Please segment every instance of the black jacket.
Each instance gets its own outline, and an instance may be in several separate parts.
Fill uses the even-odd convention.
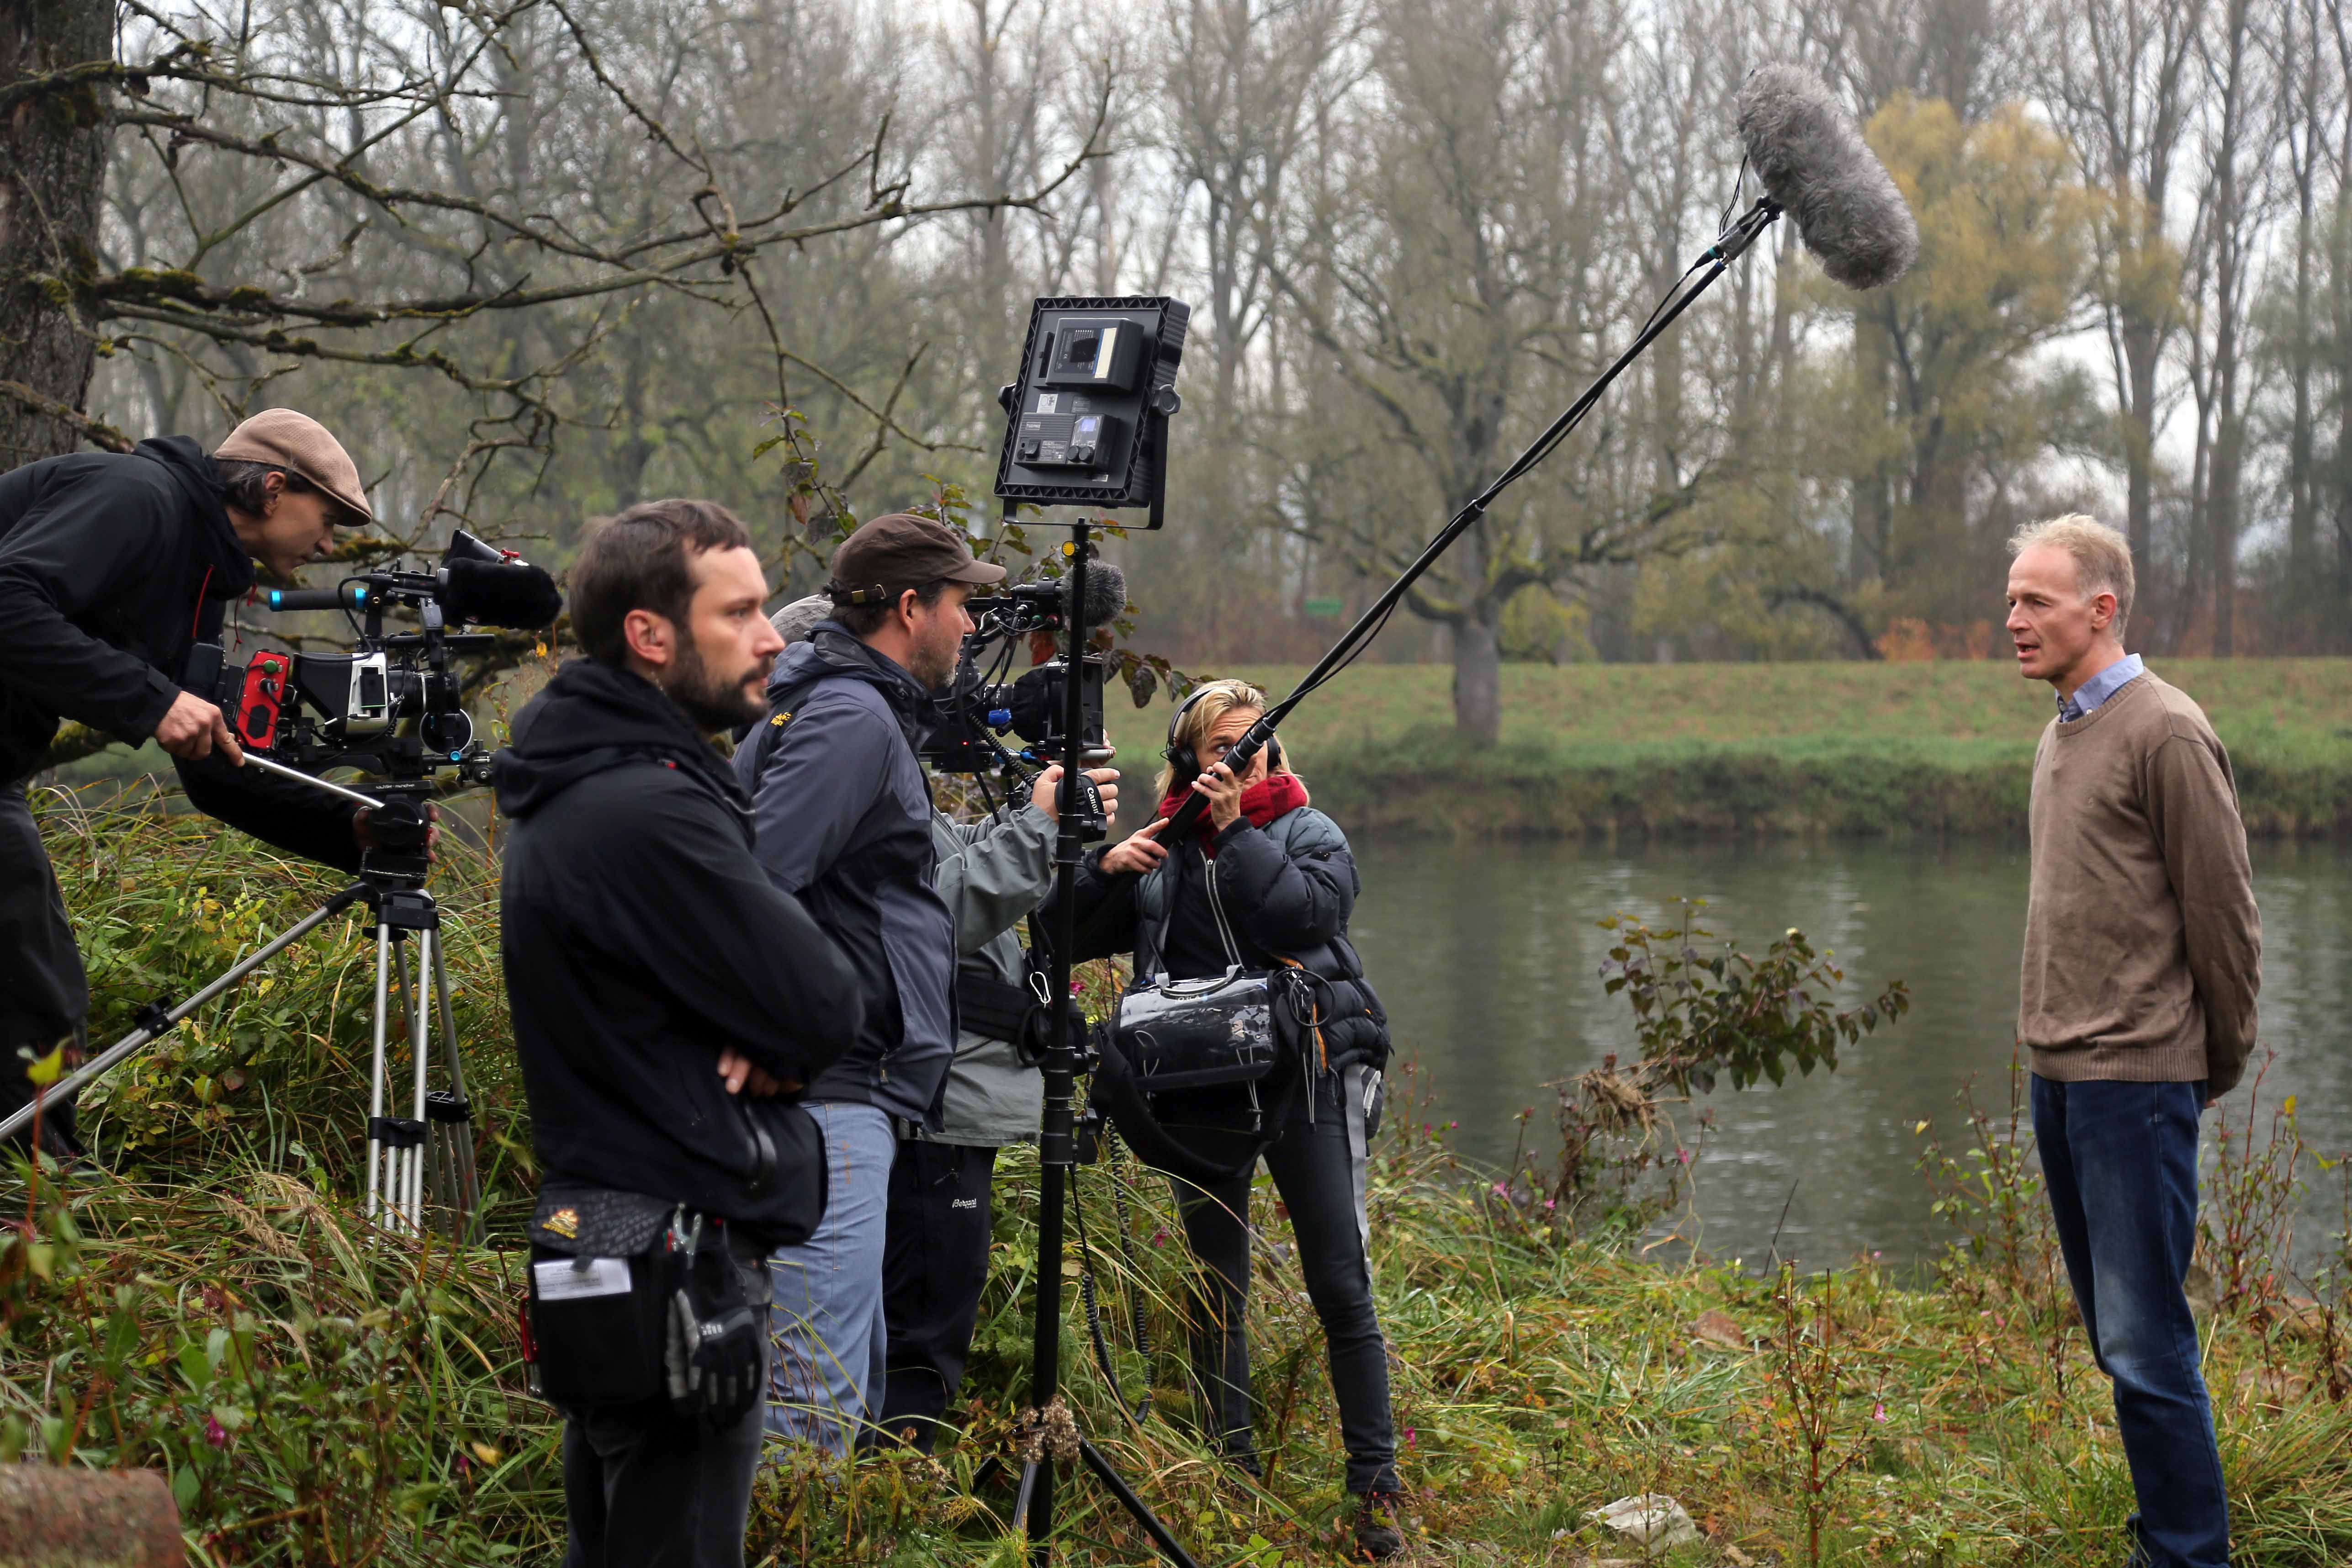
[[[175,699],[189,651],[196,642],[218,640],[226,605],[253,589],[255,570],[231,528],[214,461],[188,437],[142,440],[133,454],[78,453],[37,461],[0,475],[0,782],[21,777],[35,769],[65,717],[135,744],[149,738]],[[212,762],[177,764],[189,798],[199,809],[294,853],[352,871],[359,863],[349,805],[287,781]]]
[[[667,697],[638,675],[575,659],[516,718],[512,743],[494,760],[496,798],[514,822],[503,851],[500,910],[505,976],[538,1152],[546,1174],[683,1202],[772,1237],[804,1236],[817,1216],[793,1205],[806,1183],[787,1179],[751,1191],[755,1147],[747,1115],[769,1131],[780,1153],[823,1167],[814,1119],[782,1099],[730,1098],[716,1070],[721,1050],[730,1047],[778,1078],[812,1083],[860,1033],[865,1013],[853,969],[798,900],[776,889],[753,860],[748,803],[721,760]]]
[[[934,884],[938,863],[929,786],[915,749],[929,697],[901,667],[828,621],[782,657],[767,688],[772,712],[736,752],[736,775],[752,797],[760,861],[779,888],[800,897],[856,966],[866,1005],[865,1026],[854,1048],[810,1089],[812,1099],[862,1101],[939,1131],[940,1100],[958,1034],[953,988],[956,957],[954,919]]]
[[[1346,931],[1360,883],[1346,838],[1330,817],[1303,805],[1259,828],[1243,817],[1216,835],[1213,859],[1188,842],[1148,874],[1105,874],[1097,850],[1083,865],[1075,888],[1078,959],[1133,952],[1136,984],[1149,984],[1162,972],[1178,980],[1213,976],[1234,965],[1263,973],[1287,957],[1331,984],[1319,994],[1335,1019],[1324,1032],[1323,1062],[1334,1068],[1362,1060],[1384,1066],[1389,1049],[1386,1016]]]

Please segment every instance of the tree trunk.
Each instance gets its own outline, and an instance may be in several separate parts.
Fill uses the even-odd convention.
[[[1475,611],[1452,626],[1454,675],[1453,690],[1458,736],[1474,746],[1494,745],[1499,737],[1499,643],[1496,623]]]
[[[1874,579],[1891,580],[1891,564],[1886,558],[1892,535],[1893,500],[1884,462],[1874,458],[1854,469],[1851,483],[1851,514],[1846,575],[1848,587],[1859,587]],[[1853,342],[1857,397],[1856,415],[1865,428],[1880,425],[1888,417],[1885,400],[1889,372],[1886,337],[1873,319],[1857,313]]]
[[[16,105],[0,124],[0,382],[21,384],[30,399],[0,385],[0,469],[72,450],[79,444],[74,422],[41,409],[42,399],[79,412],[84,404],[94,362],[94,343],[44,280],[84,277],[95,271],[99,216],[109,133],[101,89],[80,86],[69,91],[44,93]],[[110,58],[113,6],[105,0],[14,0],[0,10],[0,90],[70,65]]]
[[[2321,571],[2319,557],[2314,345],[2318,328],[2315,311],[2315,223],[2319,151],[2325,129],[2320,93],[2318,11],[2315,2],[2304,7],[2305,54],[2298,63],[2294,15],[2284,28],[2284,72],[2300,100],[2300,120],[2289,138],[2296,206],[2293,323],[2288,358],[2292,406],[2288,440],[2288,545],[2287,623],[2292,640],[2283,651],[2315,652],[2311,640],[2319,628]]]
[[[2159,595],[2153,530],[2154,466],[2152,412],[2156,405],[2158,374],[2162,356],[2162,335],[2156,324],[2128,305],[2123,310],[2122,338],[2127,388],[2120,416],[2126,475],[2126,533],[2142,588],[2141,604],[2151,610]],[[2126,625],[2126,637],[2135,650],[2147,647],[2153,617],[2137,614]]]

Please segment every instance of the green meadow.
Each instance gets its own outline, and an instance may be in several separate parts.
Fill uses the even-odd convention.
[[[2034,742],[2053,711],[2048,687],[2024,681],[2003,661],[1881,663],[1505,666],[1501,743],[1485,751],[1464,746],[1453,733],[1449,667],[1370,664],[1345,671],[1284,725],[1285,744],[1321,805],[1343,814],[1351,827],[1406,832],[1620,834],[2022,832]],[[2250,831],[2266,835],[2324,835],[2352,828],[2352,659],[2154,660],[2152,668],[2200,701],[2231,753]],[[1157,760],[1169,709],[1160,700],[1139,711],[1114,691],[1107,726],[1130,770]],[[1190,671],[1194,676],[1241,674],[1280,696],[1305,672],[1297,667]]]

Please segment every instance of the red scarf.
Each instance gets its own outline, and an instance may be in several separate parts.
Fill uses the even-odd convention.
[[[1277,772],[1245,788],[1239,801],[1244,818],[1261,829],[1282,816],[1307,805],[1309,797],[1304,784],[1296,774]],[[1213,859],[1215,853],[1213,838],[1217,830],[1211,816],[1204,813],[1194,828],[1205,856]],[[1170,794],[1160,805],[1158,818],[1167,820],[1194,791],[1189,784]]]

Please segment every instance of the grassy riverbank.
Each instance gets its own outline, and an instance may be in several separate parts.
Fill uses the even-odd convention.
[[[2049,692],[1999,661],[1917,663],[1505,666],[1502,744],[1484,752],[1462,747],[1453,735],[1447,667],[1358,666],[1287,721],[1284,733],[1318,797],[1354,827],[1412,832],[1615,834],[2022,832],[2034,740],[2051,714]],[[2352,831],[2352,659],[2158,661],[2158,670],[2202,703],[2231,752],[2250,830],[2272,836]],[[1156,760],[1168,714],[1162,703],[1139,712],[1114,697],[1108,722],[1122,758]],[[1238,671],[1282,694],[1304,670],[1253,668]]]
[[[1589,1516],[1617,1497],[1669,1492],[1702,1531],[1663,1561],[1683,1564],[1885,1563],[2107,1568],[2128,1494],[2104,1390],[2056,1286],[2036,1193],[2006,1124],[1948,1118],[1948,1163],[1928,1131],[1922,1151],[1963,1245],[1933,1287],[1905,1286],[1864,1259],[1811,1258],[1785,1276],[1763,1261],[1647,1258],[1593,1207],[1560,1225],[1559,1135],[1535,1122],[1518,1176],[1467,1172],[1403,1095],[1379,1139],[1371,1209],[1377,1283],[1423,1563],[1562,1563],[1636,1556]],[[550,1562],[562,1531],[553,1418],[523,1393],[512,1316],[519,1226],[531,1177],[481,864],[457,862],[440,879],[493,1206],[489,1247],[372,1237],[353,1206],[370,945],[358,927],[331,926],[117,1078],[91,1119],[116,1173],[71,1173],[35,1207],[32,1232],[0,1226],[0,1456],[170,1469],[195,1563]],[[1096,1166],[1079,1178],[1120,1397],[1155,1396],[1139,1426],[1123,1418],[1071,1303],[1063,1357],[1080,1418],[1205,1563],[1272,1567],[1341,1561],[1339,1453],[1320,1339],[1270,1189],[1255,1195],[1265,1246],[1252,1310],[1268,1481],[1246,1487],[1190,1443],[1179,1359],[1181,1258],[1163,1184]],[[2243,1568],[2317,1568],[2352,1559],[2352,1333],[2278,1271],[2276,1146],[2261,1138],[2214,1181],[2207,1257],[2219,1300],[2210,1352]],[[969,1385],[971,1436],[939,1461],[871,1457],[850,1468],[786,1459],[761,1482],[751,1562],[919,1565],[1016,1562],[1003,1531],[1036,1258],[1034,1162],[1016,1152],[1001,1169],[997,1248]],[[195,820],[83,825],[53,810],[47,826],[91,961],[102,1038],[154,991],[184,991],[313,903],[327,885]],[[1143,1564],[1147,1543],[1087,1486],[1068,1512],[1070,1563]],[[1138,1352],[1127,1306],[1140,1299],[1151,1346]],[[1675,1136],[1650,1130],[1670,1169]],[[26,1213],[15,1183],[0,1212]]]

